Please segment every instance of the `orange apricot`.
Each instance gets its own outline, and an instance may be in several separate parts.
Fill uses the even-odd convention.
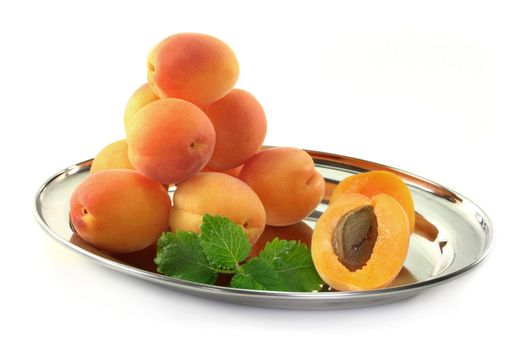
[[[170,212],[169,223],[171,231],[184,230],[199,233],[204,214],[225,216],[242,227],[247,234],[252,245],[256,242],[263,231],[265,226],[266,216],[264,208],[256,193],[247,185],[239,179],[223,173],[209,172],[202,172],[192,177],[186,181],[178,185],[173,195],[173,205]]]
[[[311,248],[312,258],[317,271],[323,280],[335,290],[344,291],[370,290],[386,286],[394,280],[402,268],[408,252],[410,232],[409,222],[405,211],[398,201],[386,194],[379,194],[370,198],[357,193],[343,195],[339,200],[330,204],[324,213],[319,218],[314,229]]]
[[[167,37],[155,46],[150,52],[147,59],[148,73],[148,83],[153,92],[161,98],[171,97],[184,99],[200,106],[204,106],[216,101],[227,94],[233,87],[238,79],[239,67],[237,59],[231,48],[221,40],[208,35],[193,33],[181,33]]]
[[[415,222],[415,216],[414,203],[410,191],[407,186],[399,176],[389,171],[377,170],[379,171],[371,171],[350,176],[341,181],[334,189],[330,199],[330,203],[334,202],[342,195],[348,193],[359,193],[371,198],[376,194],[384,193],[396,199],[406,211],[410,224],[410,230],[414,232]]]
[[[266,243],[269,243],[276,238],[283,240],[294,240],[303,243],[310,248],[313,229],[303,221],[300,221],[296,223],[288,226],[275,227],[267,225],[259,238],[253,247],[250,253],[250,257],[257,256],[261,250],[265,247]]]
[[[238,89],[233,89],[225,96],[219,100],[207,106],[204,110],[213,124],[216,132],[216,143],[214,151],[210,160],[207,166],[213,169],[218,170],[230,169],[240,166],[250,157],[258,151],[262,144],[266,135],[267,125],[265,114],[262,107],[253,95],[244,90]]]
[[[134,170],[133,166],[130,162],[128,156],[128,148],[127,141],[124,139],[113,142],[105,147],[97,154],[92,163],[90,169],[91,174],[104,170],[111,169],[127,169]]]
[[[159,99],[159,98],[151,89],[147,83],[145,83],[136,90],[129,99],[126,106],[124,114],[124,122],[125,130],[127,130],[129,122],[136,112],[143,107],[148,104]]]
[[[129,160],[134,167],[148,177],[161,183],[179,183],[189,178],[201,170],[209,160],[213,151],[215,143],[215,132],[212,124],[203,111],[192,103],[180,99],[166,98],[149,103],[138,111],[131,120],[128,126],[127,135]]]
[[[119,169],[110,169],[89,175],[75,190],[70,201],[70,214],[71,222],[75,230],[83,239],[97,248],[114,253],[129,253],[141,250],[153,244],[168,227],[168,220],[171,201],[168,193],[160,183],[151,180],[135,170]]]
[[[250,186],[260,198],[265,208],[267,216],[267,224],[274,226],[286,226],[300,221],[313,211],[320,202],[324,192],[325,183],[324,179],[315,169],[314,163],[310,155],[301,149],[286,147],[264,149],[257,153],[245,162],[241,171],[239,178]]]
[[[242,169],[242,165],[239,166],[234,168],[222,170],[216,170],[209,168],[211,167],[206,166],[200,171],[203,172],[220,172],[234,177],[238,177]]]

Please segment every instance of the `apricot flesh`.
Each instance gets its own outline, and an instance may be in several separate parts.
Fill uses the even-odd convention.
[[[244,90],[238,89],[234,89],[225,96],[219,100],[207,106],[204,110],[214,126],[216,134],[216,143],[214,151],[210,160],[207,166],[212,169],[221,170],[229,169],[237,167],[241,165],[250,157],[258,151],[262,144],[266,135],[267,126],[265,114],[262,107],[253,95]]]
[[[148,83],[153,92],[161,98],[171,97],[184,99],[200,106],[204,106],[216,101],[227,94],[233,87],[238,79],[239,67],[237,59],[232,49],[224,42],[211,36],[197,33],[181,33],[167,37],[155,46],[150,52],[147,59],[148,73]]]
[[[70,201],[70,214],[71,222],[76,232],[86,241],[99,249],[114,253],[129,253],[141,250],[155,243],[161,233],[168,228],[168,220],[171,203],[169,195],[163,186],[159,183],[149,179],[137,171],[121,169],[111,169],[89,175],[75,190]]]
[[[399,176],[389,171],[378,170],[352,175],[341,181],[334,189],[330,199],[330,203],[337,201],[340,196],[346,193],[360,193],[370,198],[380,193],[384,193],[396,199],[406,211],[410,224],[410,229],[413,233],[415,226],[415,216],[414,203],[410,191],[407,186]]]
[[[385,194],[379,194],[370,198],[357,193],[345,195],[330,205],[318,220],[313,232],[311,249],[313,262],[319,274],[324,281],[335,290],[344,291],[353,291],[377,289],[386,286],[394,280],[402,268],[408,252],[410,232],[410,225],[404,208],[393,198]],[[343,264],[335,250],[333,243],[335,230],[342,217],[347,213],[368,206],[372,208],[377,221],[377,236],[370,257],[363,266],[353,271]]]
[[[252,246],[258,239],[265,227],[266,215],[263,205],[258,197],[250,187],[237,178],[223,173],[213,172],[203,172],[178,185],[173,195],[173,205],[170,212],[169,225],[171,231],[183,230],[199,233],[204,214],[225,216],[242,227],[246,233]]]
[[[180,99],[166,98],[149,103],[138,111],[134,116],[128,126],[127,135],[129,160],[134,167],[148,177],[161,183],[179,183],[189,178],[201,170],[210,159],[215,145],[215,132],[212,124],[203,111],[192,103]]]
[[[267,216],[267,224],[274,226],[285,226],[298,222],[310,214],[320,202],[324,193],[325,179],[316,171],[314,163],[310,155],[301,149],[286,147],[277,147],[260,151],[246,161],[242,168],[239,178],[250,186],[260,198],[265,208]]]
[[[92,163],[90,169],[91,174],[99,172],[103,170],[112,169],[127,169],[134,170],[133,166],[129,160],[128,155],[128,148],[127,141],[124,139],[113,142],[105,147],[97,154]]]

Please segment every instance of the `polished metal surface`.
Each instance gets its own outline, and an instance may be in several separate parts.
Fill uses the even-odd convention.
[[[220,286],[205,285],[164,276],[155,272],[153,262],[154,248],[130,255],[111,255],[100,251],[81,240],[71,229],[69,222],[69,201],[73,191],[89,172],[91,160],[86,161],[64,169],[46,181],[38,191],[35,200],[35,217],[44,230],[53,238],[65,246],[109,268],[153,282],[171,287],[178,291],[213,299],[240,304],[264,307],[303,309],[336,309],[368,306],[382,304],[408,298],[430,287],[453,280],[476,267],[489,253],[493,243],[493,231],[489,218],[478,206],[463,196],[436,183],[391,167],[359,159],[314,151],[308,151],[313,158],[317,169],[326,178],[327,188],[323,201],[304,222],[313,228],[317,219],[324,210],[334,186],[342,179],[353,174],[370,170],[388,170],[400,175],[408,185],[412,193],[417,213],[416,232],[411,238],[409,252],[402,271],[398,277],[388,288],[359,292],[341,292],[327,291],[311,293],[280,292],[243,290]]]

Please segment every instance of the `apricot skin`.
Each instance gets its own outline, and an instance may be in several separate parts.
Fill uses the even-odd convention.
[[[212,124],[203,111],[193,104],[183,100],[171,98],[166,98],[152,102],[143,107],[135,114],[128,127],[127,137],[128,143],[128,154],[131,164],[138,170],[150,178],[161,183],[179,183],[189,178],[201,170],[209,160],[213,151],[215,143],[215,132]]]
[[[217,170],[231,169],[242,165],[245,161],[259,150],[265,138],[267,129],[267,124],[265,114],[262,107],[253,95],[244,90],[238,89],[234,89],[225,96],[219,100],[207,106],[204,110],[213,124],[216,132],[216,142],[215,149],[209,162],[207,167]]]
[[[265,149],[257,153],[245,162],[240,174],[239,178],[250,186],[260,198],[265,208],[267,216],[267,224],[274,226],[286,226],[300,221],[313,211],[320,202],[324,193],[325,182],[323,177],[316,171],[312,158],[303,150],[287,147]]]
[[[127,169],[134,170],[133,166],[130,162],[128,156],[128,150],[127,141],[123,139],[114,142],[108,145],[101,150],[94,159],[91,165],[90,169],[90,173],[93,174],[99,172],[103,170],[112,169]]]
[[[397,200],[385,194],[380,194],[370,198],[357,193],[343,195],[339,200],[331,204],[317,221],[312,238],[311,252],[313,261],[317,271],[323,280],[335,290],[346,291],[370,290],[384,287],[391,283],[401,271],[408,252],[410,233],[410,227],[408,218],[404,209]],[[371,257],[363,267],[353,272],[346,268],[340,261],[334,250],[332,242],[333,238],[333,233],[341,217],[350,211],[366,205],[372,206],[378,223],[378,233]]]
[[[128,253],[138,251],[155,243],[161,233],[168,228],[168,220],[171,203],[169,195],[162,185],[145,177],[135,170],[112,169],[89,175],[75,190],[70,200],[70,218],[75,231],[86,241],[99,249],[114,253]]]
[[[127,130],[130,121],[136,112],[146,105],[150,103],[159,99],[159,97],[152,91],[147,83],[139,87],[132,95],[129,99],[126,106],[124,114],[124,122],[125,130]]]
[[[148,83],[153,92],[161,98],[171,97],[184,99],[200,106],[204,106],[216,101],[227,94],[233,87],[238,79],[239,67],[237,59],[231,48],[221,40],[207,35],[195,33],[181,33],[167,37],[155,46],[148,55]]]
[[[334,189],[330,199],[330,203],[337,201],[340,196],[345,193],[360,193],[370,198],[378,194],[383,193],[387,194],[396,199],[404,208],[408,216],[411,232],[413,232],[415,227],[415,216],[414,203],[410,191],[407,186],[399,176],[391,172],[379,170],[380,171],[371,171],[350,176],[341,181]]]
[[[184,230],[200,233],[200,227],[204,214],[225,216],[242,227],[247,234],[252,245],[256,242],[263,231],[265,226],[266,216],[263,205],[253,190],[239,179],[223,173],[203,172],[178,185],[173,197],[173,206],[170,213],[169,224],[171,231]]]

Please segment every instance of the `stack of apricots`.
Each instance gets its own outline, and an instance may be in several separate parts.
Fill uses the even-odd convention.
[[[302,222],[318,205],[325,194],[325,180],[316,170],[311,156],[303,150],[289,147],[263,148],[267,125],[264,109],[250,92],[235,87],[239,74],[239,65],[233,50],[223,41],[208,35],[193,33],[180,33],[165,38],[152,49],[147,57],[147,82],[131,95],[124,112],[124,127],[126,138],[112,143],[103,148],[93,160],[89,174],[73,193],[70,203],[70,217],[73,228],[83,240],[104,251],[120,254],[137,252],[154,245],[162,232],[183,230],[199,233],[204,214],[221,215],[238,224],[246,232],[255,255],[274,237],[299,240],[311,247],[313,262],[320,276],[333,289],[342,291],[374,289],[388,285],[400,272],[407,254],[410,233],[414,230],[414,206],[408,188],[398,176],[389,172],[377,171],[352,176],[340,182],[333,191],[329,206],[319,219],[314,230]]]

